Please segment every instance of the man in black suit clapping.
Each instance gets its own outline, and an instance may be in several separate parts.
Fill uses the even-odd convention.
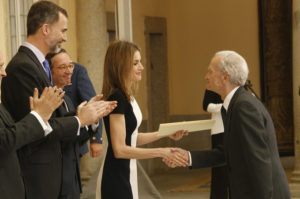
[[[33,97],[30,97],[30,106],[31,112],[19,121],[16,124],[4,106],[0,103],[0,192],[1,198],[8,199],[25,199],[25,193],[24,186],[21,174],[19,162],[16,151],[25,145],[42,138],[52,132],[51,128],[49,127],[48,120],[55,109],[63,102],[62,98],[64,94],[61,89],[51,88],[53,87],[46,87],[40,97],[38,99],[38,92],[35,88]],[[1,51],[0,54],[0,80],[7,75],[3,67],[4,63]]]
[[[26,41],[19,49],[17,53],[9,63],[6,69],[8,76],[3,81],[1,87],[1,98],[3,103],[14,119],[18,121],[30,112],[28,97],[32,94],[33,88],[37,88],[40,93],[46,87],[53,85],[49,64],[45,59],[46,54],[57,51],[62,43],[67,40],[66,32],[68,29],[68,16],[66,10],[49,1],[38,1],[31,6],[27,18],[27,37]],[[103,115],[103,110],[111,107],[106,104],[96,102],[84,104],[77,110],[77,114],[73,116],[64,116],[64,111],[62,105],[57,109],[49,120],[49,123],[54,131],[46,137],[23,147],[18,153],[19,160],[24,181],[26,196],[27,199],[57,199],[60,193],[62,162],[61,146],[60,141],[73,139],[80,134],[80,127],[91,124],[99,120]]]

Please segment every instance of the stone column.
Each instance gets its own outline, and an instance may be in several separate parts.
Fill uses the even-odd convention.
[[[105,54],[107,46],[107,32],[106,23],[105,0],[76,0],[77,16],[77,46],[78,62],[86,67],[88,71],[89,76],[94,86],[96,93],[100,94],[102,89],[103,73],[103,66]],[[97,158],[91,158],[89,154],[87,154],[82,157],[81,162],[81,173],[82,179],[84,184],[93,176],[100,166],[102,161],[102,155]]]
[[[290,185],[291,191],[293,197],[300,197],[300,121],[300,98],[299,94],[300,84],[300,0],[293,0],[293,101],[294,107],[293,105],[294,111],[294,140],[295,162],[295,166],[293,171]]]
[[[11,46],[10,41],[11,43],[10,36],[10,32],[8,27],[10,26],[9,21],[9,6],[8,1],[1,1],[0,4],[0,25],[1,23],[0,30],[0,41],[1,39],[0,46],[0,50],[2,53],[3,58],[5,63],[5,68],[11,57]]]
[[[107,36],[106,19],[105,4],[105,0],[77,0],[77,35],[78,43],[77,47],[78,51],[78,62],[83,65],[88,69],[89,76],[91,79],[97,93],[100,93],[102,89],[103,71],[103,67],[104,59],[108,41]]]

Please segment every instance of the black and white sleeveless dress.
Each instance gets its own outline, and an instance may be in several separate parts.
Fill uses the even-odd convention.
[[[137,172],[136,159],[115,159],[113,151],[111,141],[109,116],[104,117],[104,121],[107,137],[108,142],[108,146],[103,168],[102,174],[101,191],[101,199],[138,199]],[[141,123],[142,119],[142,115],[139,107],[133,96],[129,103],[124,93],[118,88],[108,99],[108,101],[116,100],[118,102],[117,107],[113,110],[111,114],[123,114],[125,118],[126,134],[126,145],[136,147],[138,128]]]

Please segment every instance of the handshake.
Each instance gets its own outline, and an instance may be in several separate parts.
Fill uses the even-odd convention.
[[[164,148],[164,153],[162,161],[168,166],[172,168],[179,167],[184,167],[189,166],[190,163],[189,152],[183,149],[179,148]]]

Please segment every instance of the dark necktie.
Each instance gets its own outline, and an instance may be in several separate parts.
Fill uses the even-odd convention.
[[[45,69],[47,75],[50,81],[52,86],[53,86],[52,78],[51,73],[51,72],[48,61],[46,60],[44,60],[43,65]]]
[[[221,108],[221,114],[223,122],[224,127],[225,127],[226,115],[226,110],[223,105]]]

